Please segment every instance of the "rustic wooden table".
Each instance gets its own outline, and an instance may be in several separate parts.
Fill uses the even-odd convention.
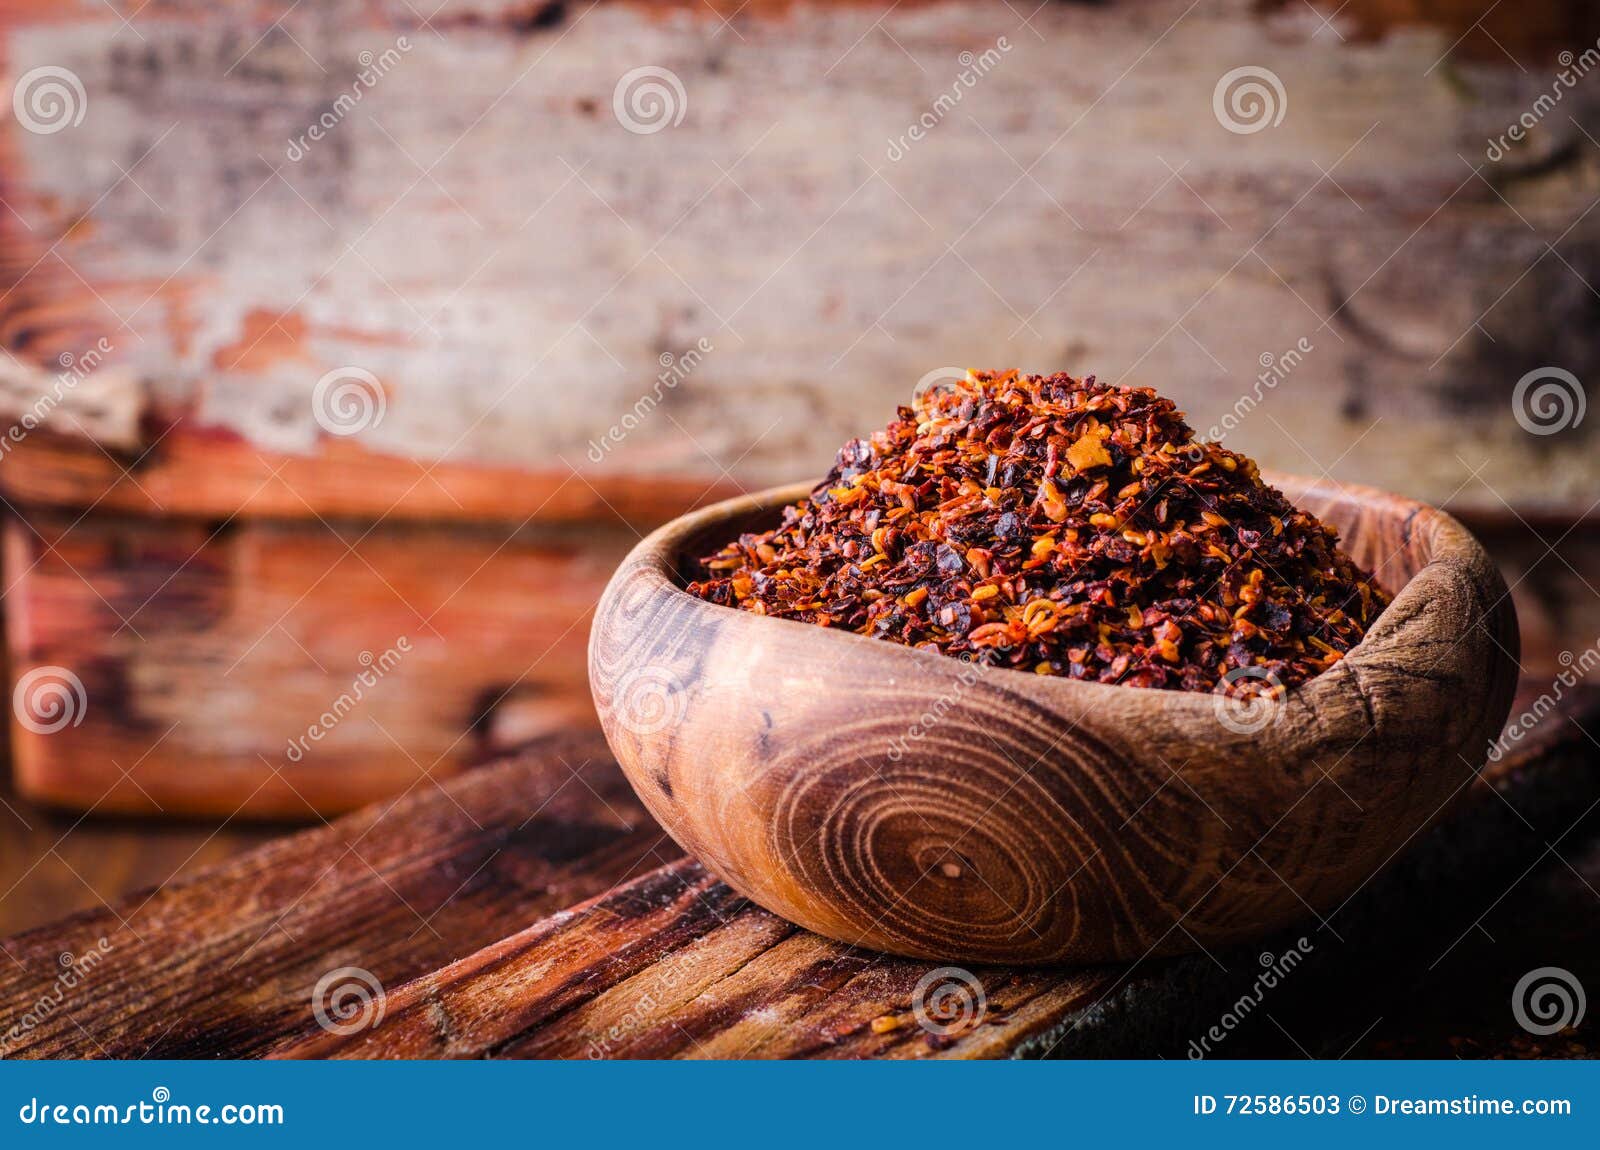
[[[0,1045],[9,1056],[337,1056],[788,1057],[1185,1056],[1211,1026],[1224,1025],[1211,1055],[1581,1056],[1593,1047],[1592,1027],[1540,1040],[1517,1027],[1508,1001],[1514,981],[1533,966],[1565,965],[1589,986],[1600,985],[1600,848],[1585,817],[1600,801],[1600,692],[1569,698],[1523,747],[1473,781],[1464,767],[1461,804],[1346,904],[1307,922],[1298,962],[1243,1012],[1267,960],[1296,947],[1302,931],[1246,949],[1096,969],[974,969],[983,1007],[949,1033],[930,1032],[913,1013],[918,987],[935,965],[856,950],[807,933],[749,904],[681,855],[629,792],[602,742],[588,734],[542,742],[466,775],[260,847],[233,859],[0,942]],[[326,989],[360,990],[349,967],[383,988],[381,1009]]]

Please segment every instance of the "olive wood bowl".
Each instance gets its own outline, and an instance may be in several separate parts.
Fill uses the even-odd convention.
[[[1472,782],[1509,711],[1518,668],[1517,622],[1504,582],[1478,543],[1454,518],[1414,501],[1369,489],[1285,476],[1268,476],[1291,500],[1337,528],[1346,550],[1395,596],[1363,641],[1335,666],[1273,703],[1239,704],[1208,694],[1099,684],[980,665],[880,640],[714,605],[682,591],[691,562],[745,531],[776,524],[779,508],[808,494],[809,484],[723,502],[671,522],[640,542],[612,579],[598,607],[588,655],[592,690],[608,741],[634,788],[665,830],[733,888],[769,910],[830,938],[899,954],[958,963],[1128,960],[1240,942],[1333,913]]]

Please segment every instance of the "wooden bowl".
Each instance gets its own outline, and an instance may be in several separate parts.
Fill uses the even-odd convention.
[[[708,553],[741,531],[776,523],[779,508],[809,493],[800,485],[725,502],[671,522],[640,543],[613,578],[598,608],[589,651],[591,687],[608,740],[639,796],[670,834],[731,886],[767,909],[833,939],[900,954],[958,963],[1126,960],[1241,942],[1333,911],[1431,822],[1474,777],[1508,713],[1517,674],[1517,621],[1502,577],[1469,532],[1447,514],[1387,493],[1286,476],[1268,477],[1293,501],[1337,528],[1348,551],[1396,597],[1346,659],[1275,703],[1235,704],[1220,696],[1080,682],[973,664],[887,642],[713,605],[682,591],[688,559]]]

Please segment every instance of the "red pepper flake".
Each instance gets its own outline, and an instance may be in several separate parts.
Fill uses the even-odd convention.
[[[689,586],[691,593],[723,605],[857,632],[954,656],[978,654],[1001,665],[1040,673],[1152,688],[1212,691],[1235,668],[1258,667],[1289,688],[1332,666],[1359,641],[1390,598],[1337,547],[1337,534],[1262,482],[1256,463],[1219,445],[1199,443],[1172,401],[1147,388],[1121,388],[1065,375],[1022,376],[1014,372],[974,374],[954,388],[931,390],[880,432],[844,445],[829,476],[770,532],[744,535],[702,562],[708,577]]]
[[[1083,472],[1096,467],[1109,466],[1114,462],[1099,437],[1091,432],[1082,435],[1069,447],[1066,454],[1068,461],[1076,471]]]

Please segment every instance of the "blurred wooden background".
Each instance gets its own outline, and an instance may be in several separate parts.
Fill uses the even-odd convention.
[[[1112,0],[1106,3],[475,0],[434,5],[391,0],[215,5],[188,0],[0,0],[0,65],[14,94],[37,68],[66,69],[81,85],[82,120],[31,131],[14,108],[0,129],[0,414],[15,422],[88,356],[94,368],[0,457],[7,654],[13,684],[36,669],[67,669],[83,686],[82,720],[46,734],[12,722],[15,875],[72,824],[33,807],[212,820],[172,840],[217,852],[216,820],[315,818],[442,777],[540,733],[592,723],[582,658],[594,595],[640,531],[690,506],[748,488],[820,474],[841,441],[883,422],[925,372],[949,365],[1066,369],[1172,393],[1203,431],[1259,392],[1228,440],[1270,466],[1388,487],[1451,507],[1483,533],[1512,574],[1534,669],[1598,635],[1595,419],[1536,436],[1515,419],[1513,392],[1527,372],[1556,366],[1586,382],[1600,363],[1600,75],[1581,76],[1501,160],[1487,151],[1600,37],[1596,7],[1573,0],[1507,5],[1461,0]],[[1226,73],[1264,68],[1282,83],[1257,131],[1230,132],[1213,103]],[[401,638],[410,649],[297,759],[288,749]],[[627,75],[665,69],[666,120],[628,131]],[[325,380],[360,391],[355,435],[331,431]],[[94,899],[59,873],[35,903],[61,909]],[[165,879],[167,856],[130,865],[111,885]],[[1263,365],[1305,345],[1280,382],[1260,391]]]

